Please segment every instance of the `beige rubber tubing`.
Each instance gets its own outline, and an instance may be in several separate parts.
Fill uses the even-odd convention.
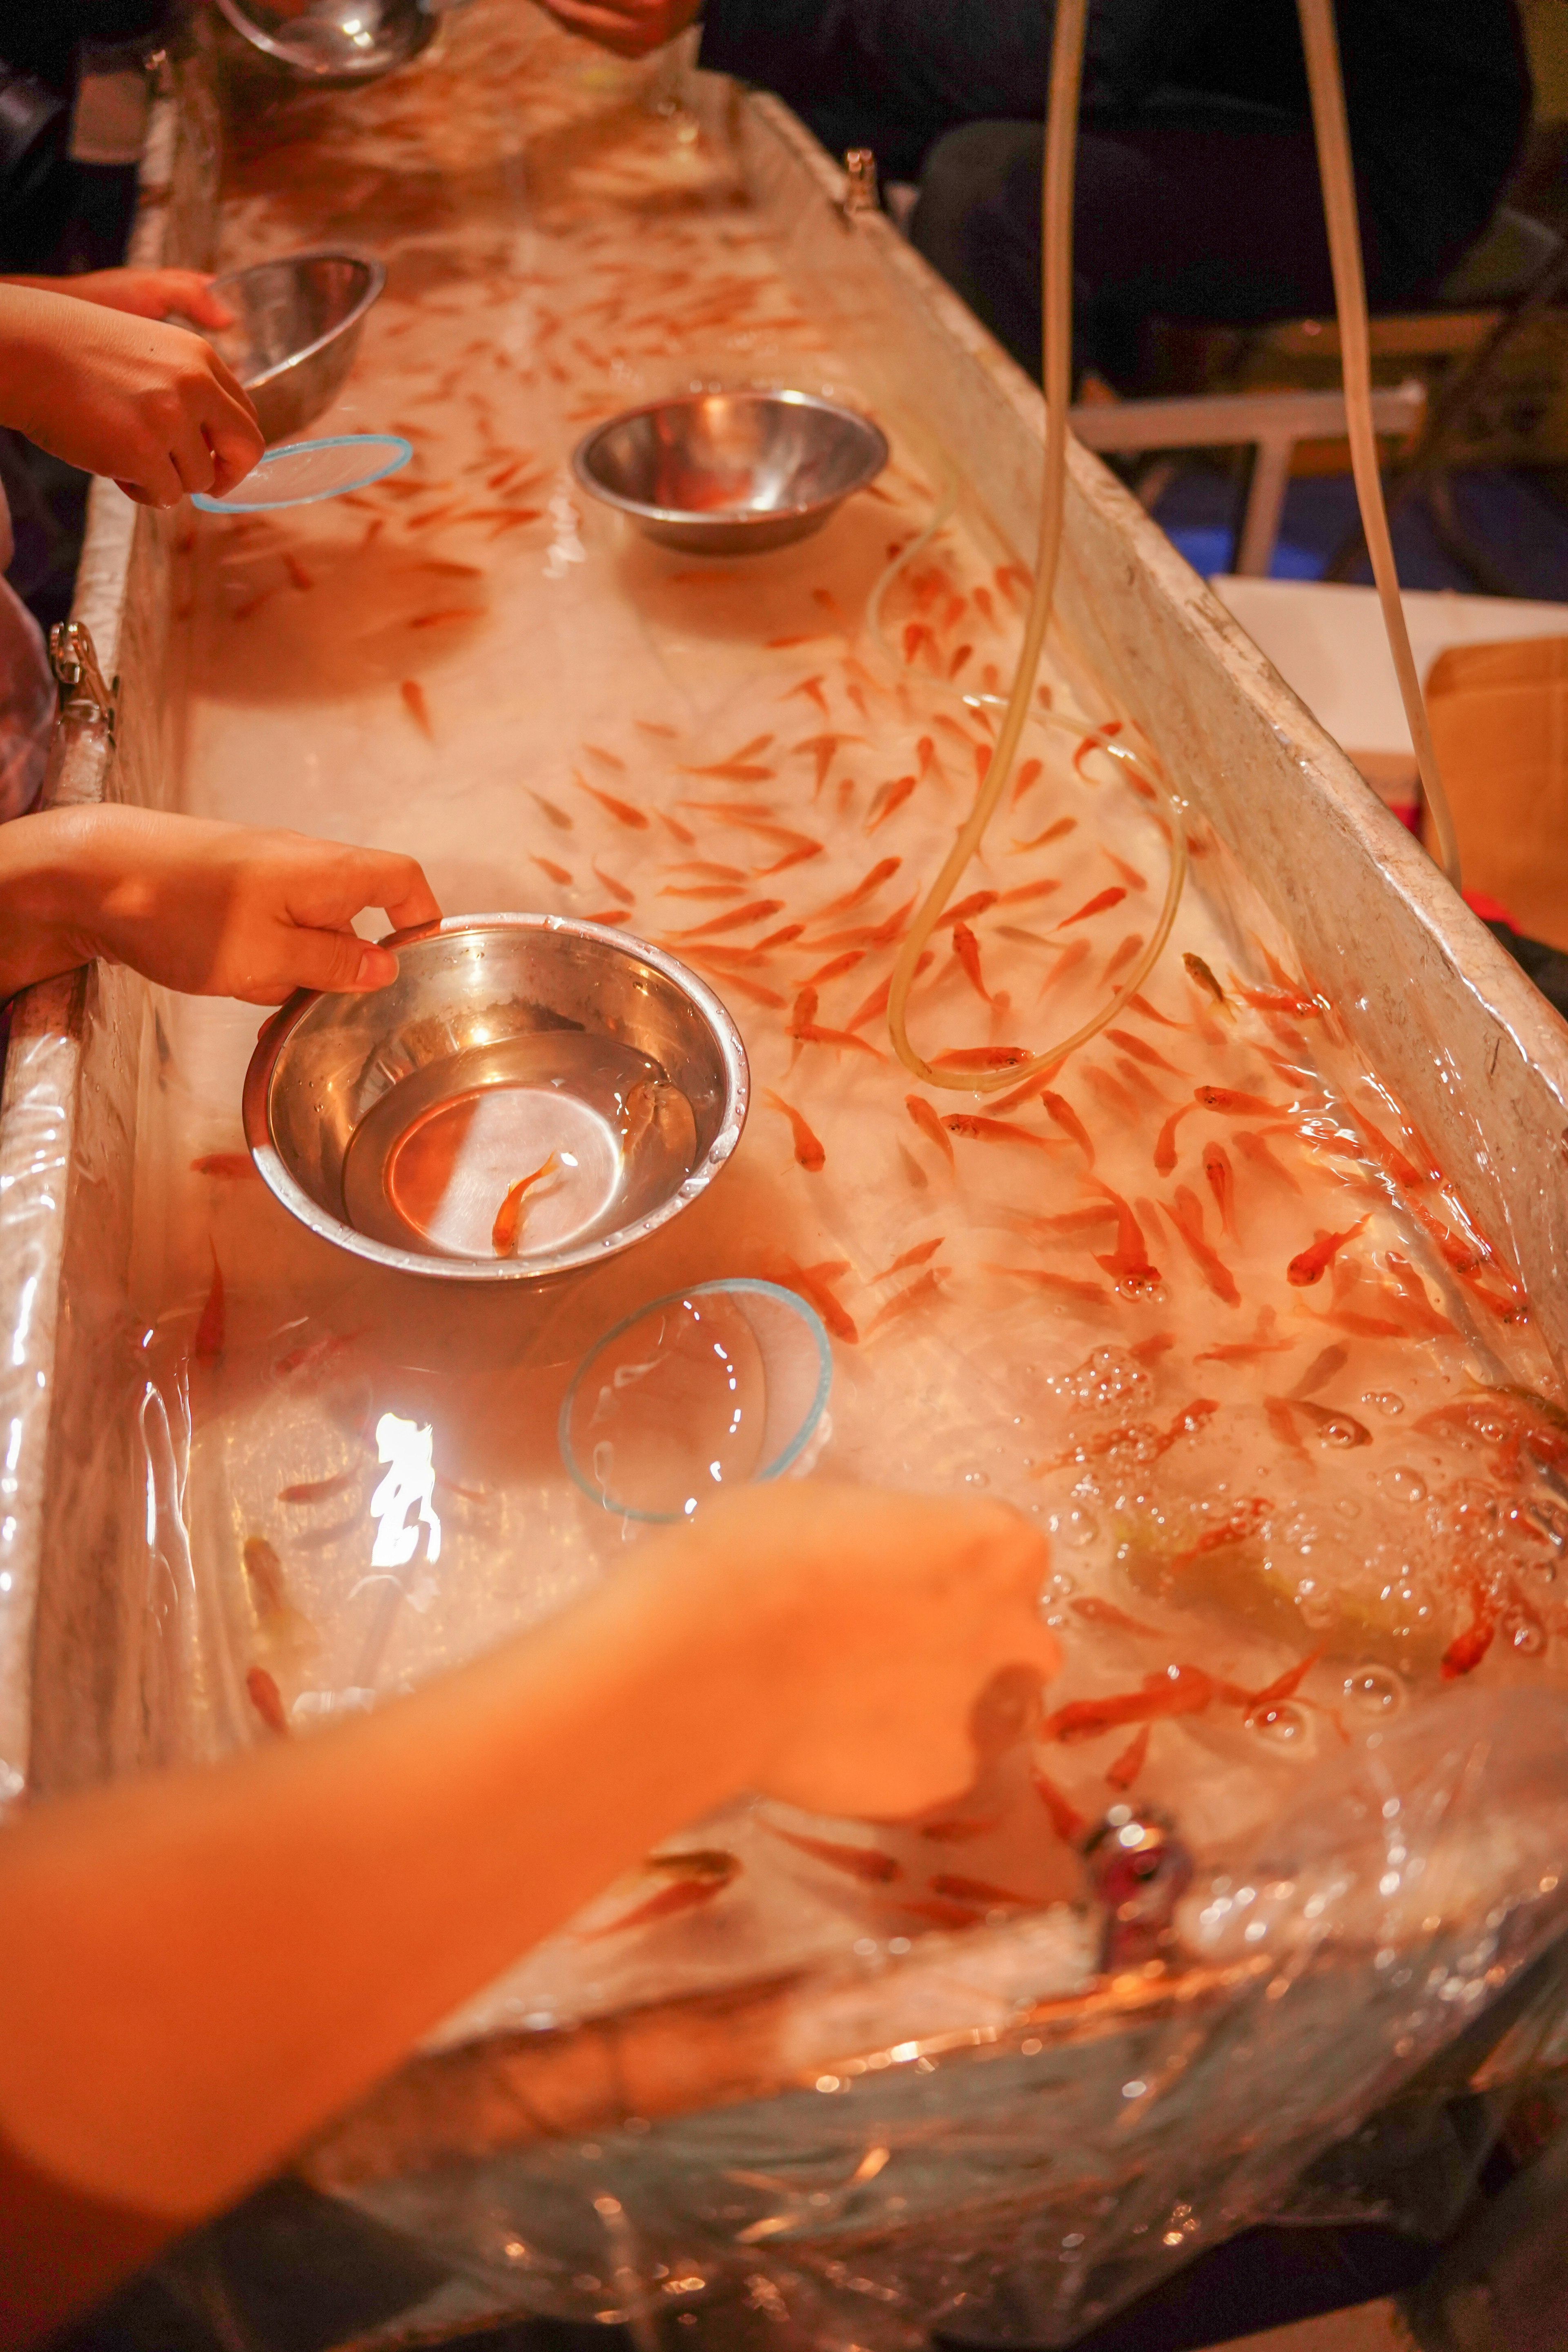
[[[1034,688],[1053,606],[1065,508],[1068,418],[1071,392],[1073,207],[1079,105],[1088,0],[1058,0],[1054,30],[1045,152],[1043,225],[1044,384],[1047,404],[1045,474],[1034,589],[1014,682],[984,783],[900,950],[893,972],[888,1011],[889,1035],[899,1058],[914,1076],[936,1087],[979,1096],[1016,1087],[1053,1072],[1064,1058],[1100,1032],[1140,987],[1163,952],[1177,910],[1188,861],[1182,813],[1172,801],[1171,867],[1164,901],[1156,928],[1118,991],[1079,1030],[1027,1060],[985,1075],[937,1070],[914,1049],[908,1034],[908,1005],[920,959],[984,837],[1013,771],[1025,727],[1033,714]],[[881,598],[891,572],[878,584],[877,616],[879,625]],[[945,519],[940,509],[928,539]]]
[[[1370,337],[1362,248],[1333,0],[1297,0],[1315,127],[1342,348],[1342,371],[1358,503],[1389,645],[1442,867],[1456,889],[1462,887],[1459,855],[1451,813],[1440,774],[1403,608],[1384,496],[1371,402]]]
[[[965,869],[978,851],[1013,770],[1025,726],[1035,716],[1032,696],[1053,606],[1065,509],[1067,419],[1071,388],[1072,229],[1078,116],[1088,0],[1059,0],[1054,31],[1045,158],[1043,224],[1044,381],[1047,408],[1045,478],[1034,591],[1014,683],[987,777],[935,883],[924,899],[895,964],[888,1011],[889,1037],[910,1072],[934,1087],[981,1095],[1016,1087],[1047,1073],[1101,1030],[1153,969],[1170,936],[1185,877],[1187,854],[1182,811],[1172,794],[1171,867],[1159,924],[1123,983],[1086,1024],[1046,1051],[986,1076],[938,1070],[916,1052],[908,1034],[908,1004],[919,962]],[[1342,345],[1342,371],[1357,496],[1384,624],[1443,868],[1456,888],[1460,887],[1459,854],[1406,628],[1384,499],[1371,404],[1370,335],[1352,159],[1332,0],[1298,0],[1312,106]],[[940,529],[952,507],[945,499],[925,533],[885,571],[874,594],[874,635],[885,649],[880,605],[894,575]]]

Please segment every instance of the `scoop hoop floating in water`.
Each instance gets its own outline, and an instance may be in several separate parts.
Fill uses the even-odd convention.
[[[400,435],[373,433],[338,436],[286,444],[267,451],[248,476],[221,498],[193,492],[190,503],[206,513],[255,512],[313,504],[369,487],[402,468],[413,458],[413,446]]]
[[[563,1397],[557,1425],[561,1459],[570,1476],[590,1500],[623,1517],[648,1524],[673,1524],[691,1515],[694,1502],[679,1510],[656,1509],[624,1496],[613,1496],[581,1459],[574,1426],[583,1392],[596,1370],[626,1337],[655,1318],[701,1301],[726,1303],[738,1310],[749,1327],[762,1361],[765,1392],[760,1462],[739,1484],[766,1484],[798,1465],[822,1424],[832,1383],[832,1349],[825,1326],[813,1308],[793,1290],[752,1277],[732,1277],[695,1285],[645,1304],[603,1336],[578,1366]]]

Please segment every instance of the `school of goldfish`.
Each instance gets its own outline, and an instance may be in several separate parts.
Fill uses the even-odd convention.
[[[769,1815],[654,1857],[531,1970],[542,1981],[605,1967],[615,1938],[670,1974],[727,1916],[775,1916],[778,1885],[808,1886],[831,1935],[955,1929],[1077,1892],[1082,1840],[1118,1796],[1160,1802],[1205,1851],[1242,1835],[1354,1731],[1471,1677],[1536,1678],[1563,1657],[1568,1421],[1505,1256],[1295,961],[1195,812],[1185,818],[1193,867],[1171,948],[1094,1043],[1040,1079],[981,1098],[913,1087],[889,1050],[885,1015],[896,948],[986,768],[1030,576],[988,518],[965,503],[890,588],[887,657],[862,626],[870,585],[930,517],[945,458],[876,330],[793,274],[797,228],[747,201],[735,157],[689,114],[645,106],[637,79],[495,0],[476,0],[422,71],[339,104],[304,99],[234,128],[223,260],[349,234],[390,268],[357,371],[325,429],[391,425],[416,446],[405,474],[321,509],[184,527],[175,609],[187,623],[182,803],[198,813],[300,824],[414,850],[448,909],[527,905],[617,925],[682,957],[721,993],[744,1031],[755,1087],[748,1134],[710,1203],[561,1305],[494,1310],[350,1265],[288,1223],[238,1150],[236,1107],[251,1025],[221,1007],[166,1007],[148,1164],[180,1171],[166,1214],[142,1244],[145,1377],[189,1398],[185,1517],[213,1551],[214,1746],[279,1735],[406,1684],[561,1605],[615,1559],[622,1530],[568,1486],[552,1454],[554,1414],[571,1365],[617,1317],[684,1280],[761,1274],[808,1299],[837,1343],[830,1470],[846,1477],[1009,1496],[1054,1535],[1047,1610],[1067,1657],[1059,1685],[1003,1723],[963,1804],[889,1833]],[[911,1012],[937,1066],[994,1076],[1089,1015],[1136,961],[1164,890],[1170,828],[1157,745],[1104,709],[1099,738],[1036,730],[985,849],[931,940]],[[667,554],[581,502],[565,463],[584,425],[678,382],[721,375],[827,384],[874,407],[895,448],[885,478],[811,542],[745,563]],[[434,1431],[431,1485],[399,1569],[371,1564],[384,1415]],[[549,1160],[498,1204],[495,1251],[526,1247],[527,1196]]]

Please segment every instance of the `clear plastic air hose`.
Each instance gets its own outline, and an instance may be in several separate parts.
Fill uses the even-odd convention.
[[[1053,606],[1065,509],[1068,415],[1071,394],[1073,207],[1079,104],[1088,0],[1058,0],[1055,21],[1045,152],[1043,231],[1044,385],[1047,405],[1045,474],[1034,589],[1014,682],[984,785],[900,950],[890,986],[888,1017],[890,1040],[903,1066],[927,1084],[974,1094],[1013,1089],[1047,1073],[1115,1018],[1118,1006],[1139,989],[1163,951],[1175,917],[1186,868],[1186,843],[1180,811],[1173,805],[1170,876],[1159,922],[1120,988],[1079,1030],[1022,1064],[984,1075],[935,1068],[914,1049],[907,1030],[908,1002],[921,958],[965,869],[975,856],[1011,775],[1025,727],[1037,711],[1033,691]],[[889,577],[885,574],[873,598],[878,623]],[[941,505],[924,537],[929,540],[947,519]]]
[[[1297,0],[1316,133],[1341,341],[1342,381],[1358,503],[1388,640],[1442,866],[1457,890],[1461,883],[1459,855],[1451,814],[1440,774],[1404,614],[1384,497],[1371,403],[1370,336],[1359,224],[1333,0]]]
[[[974,1094],[1011,1089],[1046,1074],[1105,1027],[1157,963],[1173,927],[1188,863],[1182,812],[1172,795],[1171,867],[1161,916],[1146,946],[1115,993],[1078,1031],[1026,1061],[985,1076],[937,1069],[918,1054],[908,1036],[908,1003],[921,957],[1002,799],[1028,720],[1061,721],[1067,714],[1043,713],[1034,702],[1034,688],[1053,607],[1065,509],[1068,415],[1071,389],[1073,209],[1079,106],[1088,0],[1059,0],[1055,17],[1045,149],[1043,221],[1044,386],[1047,403],[1045,476],[1034,590],[1016,669],[992,761],[973,808],[903,943],[892,976],[888,1013],[889,1039],[905,1067],[930,1085]],[[1456,888],[1460,883],[1459,856],[1406,629],[1384,499],[1371,404],[1370,337],[1359,226],[1333,0],[1298,0],[1312,105],[1341,338],[1342,376],[1356,490],[1384,619],[1442,865]],[[925,531],[886,570],[870,600],[873,635],[885,647],[880,610],[892,579],[942,527],[956,499],[951,488]]]

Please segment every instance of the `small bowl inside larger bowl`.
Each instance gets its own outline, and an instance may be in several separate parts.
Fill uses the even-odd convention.
[[[237,314],[235,326],[215,332],[211,339],[251,397],[268,444],[293,436],[325,411],[345,381],[360,341],[365,318],[384,287],[385,269],[375,260],[342,249],[322,249],[285,256],[224,275],[215,280],[213,291]]]
[[[821,527],[845,499],[874,479],[889,460],[887,439],[870,419],[822,396],[788,389],[699,392],[647,404],[597,425],[579,443],[573,460],[576,478],[591,495],[629,516],[652,540],[689,551],[724,553],[758,552],[798,539]]]
[[[744,1126],[749,1081],[743,1046],[725,1009],[698,978],[664,953],[617,932],[554,917],[508,914],[456,918],[393,938],[401,961],[398,980],[369,996],[300,993],[265,1027],[246,1076],[246,1134],[261,1177],[292,1214],[334,1244],[384,1265],[460,1282],[538,1281],[603,1262],[650,1234],[698,1198],[731,1155]]]

